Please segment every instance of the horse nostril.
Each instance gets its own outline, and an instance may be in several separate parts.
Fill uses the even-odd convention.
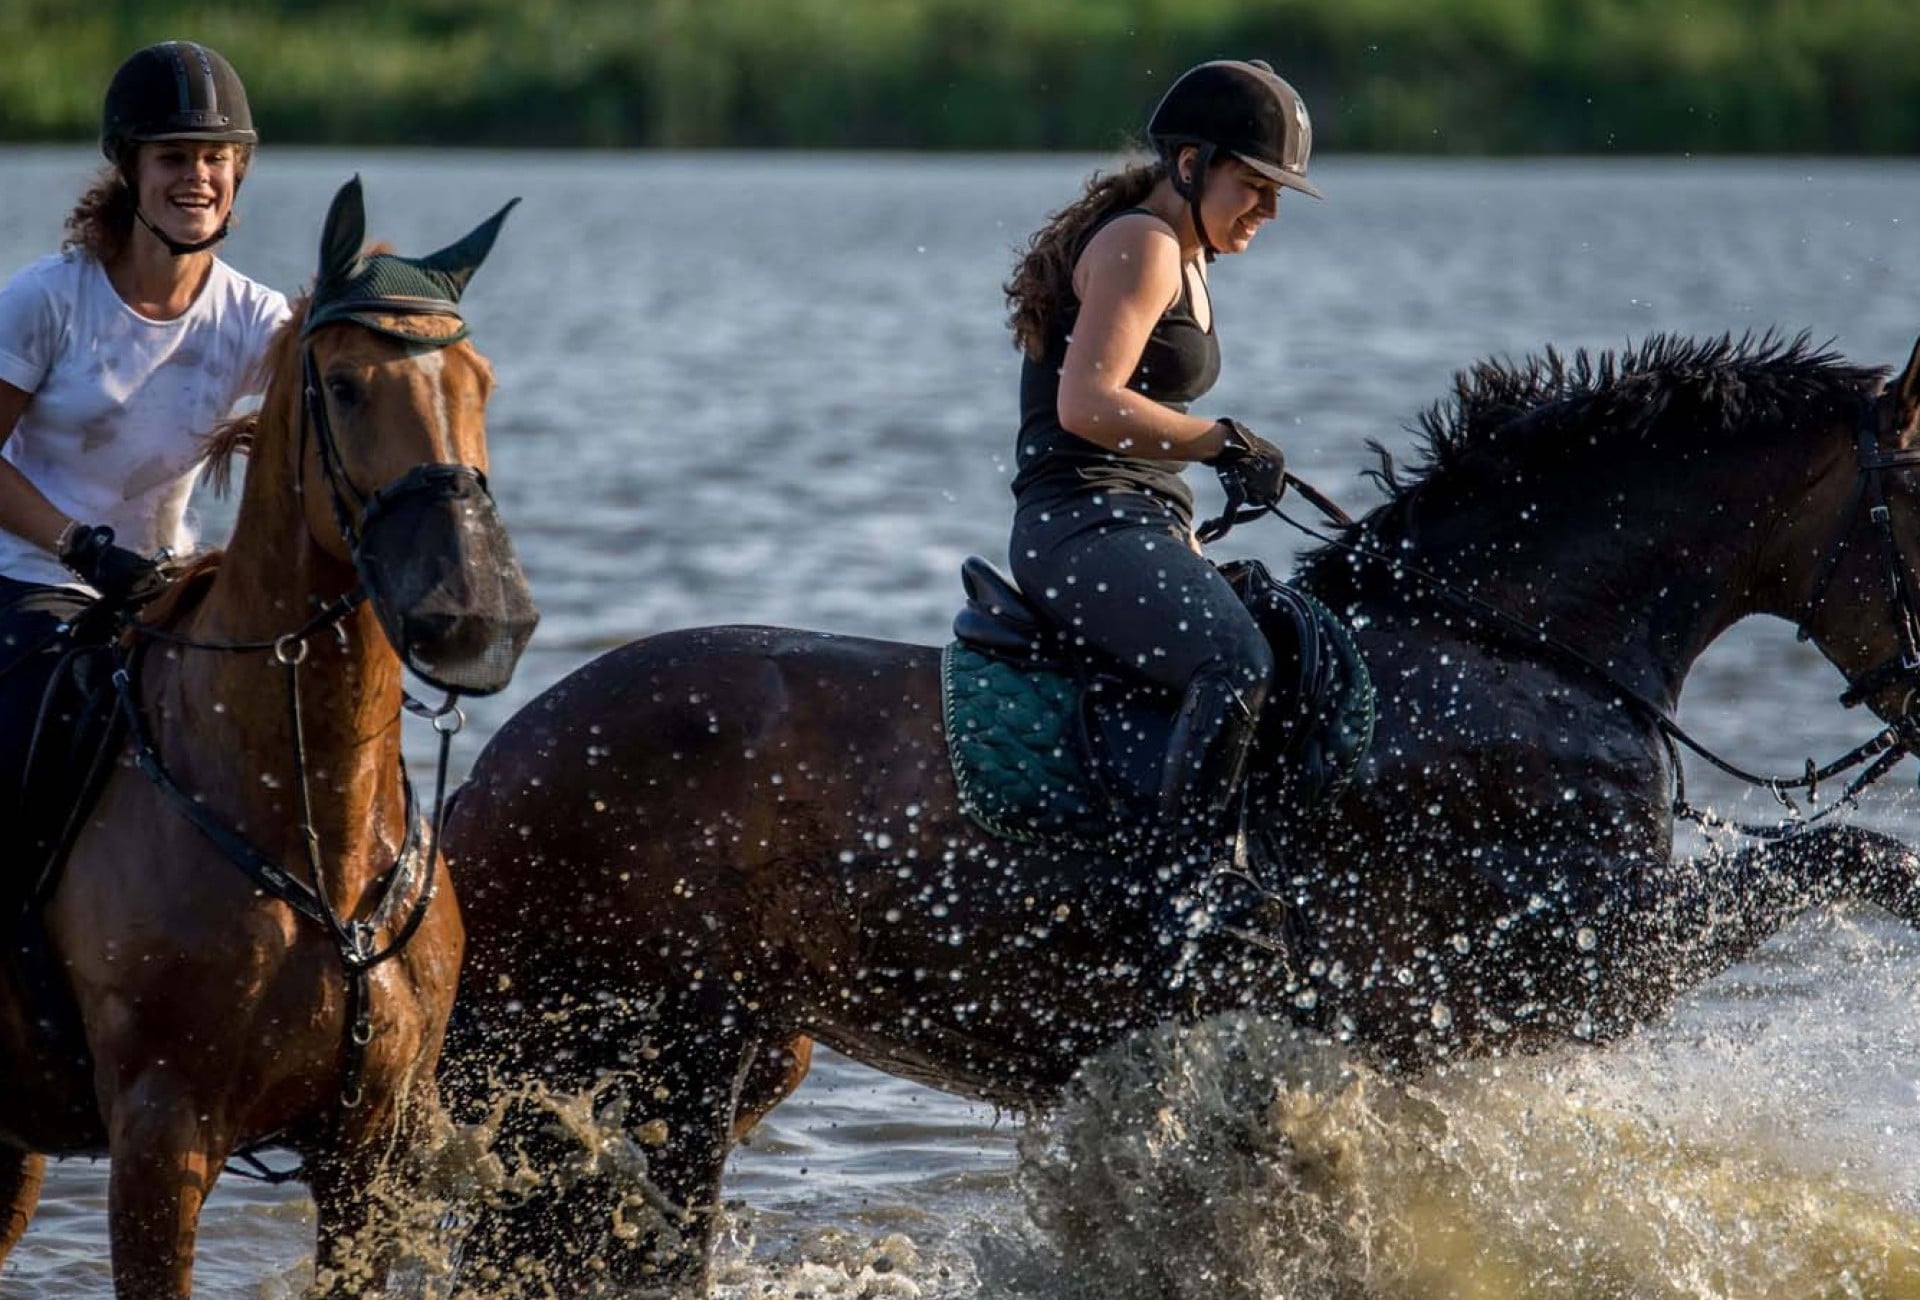
[[[443,646],[457,634],[461,621],[458,616],[450,613],[420,612],[407,615],[408,641],[416,646],[433,647]]]

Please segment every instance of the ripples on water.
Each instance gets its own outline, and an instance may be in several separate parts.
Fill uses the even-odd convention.
[[[869,1296],[1679,1297],[1915,1294],[1919,946],[1872,913],[1812,917],[1630,1045],[1522,1065],[1468,1067],[1404,1090],[1262,1030],[1221,1024],[1151,1042],[1096,1068],[1109,1100],[1077,1103],[1015,1150],[1020,1124],[828,1057],[735,1161],[727,1193],[739,1202],[719,1291],[728,1297]],[[352,170],[366,176],[372,232],[408,252],[438,246],[513,193],[527,196],[469,296],[470,316],[502,382],[491,416],[492,480],[546,616],[514,688],[478,705],[464,758],[518,705],[604,648],[672,626],[751,620],[935,643],[946,635],[964,554],[1003,555],[1017,361],[999,321],[1011,250],[1095,160],[341,153],[266,150],[248,183],[231,261],[287,289],[308,276],[325,201]],[[1252,253],[1221,263],[1216,295],[1227,372],[1206,406],[1284,440],[1296,468],[1349,504],[1367,504],[1365,439],[1405,448],[1404,425],[1476,356],[1637,340],[1652,331],[1807,330],[1863,362],[1903,361],[1920,327],[1910,268],[1920,169],[1909,164],[1347,161],[1317,165],[1329,201],[1289,199]],[[1857,740],[1868,724],[1834,706],[1836,675],[1779,627],[1740,629],[1711,652],[1690,683],[1684,720],[1750,762],[1788,769]],[[312,1242],[305,1199],[227,1182],[209,1204],[199,1259],[203,1295],[294,1295]],[[106,1291],[102,1166],[61,1165],[0,1297],[93,1297]],[[79,150],[0,150],[0,270],[47,250],[93,158]],[[1285,563],[1291,541],[1274,529],[1244,529],[1227,549]],[[1875,824],[1913,836],[1907,799],[1891,795],[1870,810]],[[1739,793],[1696,771],[1702,792],[1738,808]],[[202,503],[215,536],[227,507]]]

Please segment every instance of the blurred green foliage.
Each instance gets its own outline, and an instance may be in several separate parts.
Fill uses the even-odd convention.
[[[1742,151],[1910,153],[1920,151],[1920,20],[1917,0],[276,0],[0,0],[0,138],[83,139],[95,132],[103,83],[126,52],[154,40],[190,35],[222,49],[245,76],[268,141],[577,146],[1111,149],[1133,133],[1172,74],[1208,56],[1267,57],[1303,91],[1314,111],[1320,144],[1340,149],[1452,153]]]

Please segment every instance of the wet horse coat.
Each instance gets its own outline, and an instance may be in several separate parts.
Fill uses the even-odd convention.
[[[126,1300],[189,1295],[198,1214],[231,1151],[269,1136],[301,1152],[319,1212],[321,1291],[355,1295],[381,1278],[387,1251],[368,1189],[393,1156],[406,1154],[438,1111],[433,1072],[460,962],[463,932],[451,890],[429,891],[433,868],[403,786],[400,749],[401,661],[382,629],[381,601],[348,602],[369,559],[384,559],[410,606],[446,582],[463,583],[480,554],[499,597],[482,618],[525,598],[504,539],[464,536],[454,510],[415,494],[392,509],[447,544],[406,557],[372,533],[365,510],[340,508],[340,485],[401,485],[420,465],[486,467],[483,408],[493,380],[485,359],[455,336],[458,288],[435,310],[399,302],[363,306],[370,318],[313,326],[305,299],[271,347],[266,400],[256,421],[228,428],[214,446],[221,467],[250,438],[250,467],[231,544],[142,614],[142,661],[130,689],[168,777],[218,822],[315,893],[341,922],[368,922],[368,944],[398,947],[365,973],[367,1032],[356,1034],[340,943],[243,872],[142,770],[124,762],[108,781],[41,916],[0,955],[0,1263],[27,1229],[47,1155],[110,1154],[109,1213],[116,1294]],[[363,264],[358,181],[334,201],[315,302],[325,302],[331,274]],[[498,218],[438,256],[465,282],[498,231]],[[405,650],[456,660],[469,629],[449,624]],[[303,384],[303,358],[318,382]]]
[[[1864,897],[1920,923],[1916,857],[1883,836],[1826,827],[1781,844],[1674,861],[1668,754],[1655,727],[1606,683],[1466,615],[1395,565],[1331,551],[1309,557],[1299,581],[1352,623],[1380,696],[1373,748],[1339,805],[1315,824],[1266,824],[1294,869],[1276,882],[1301,934],[1298,979],[1217,933],[1176,985],[1150,927],[1160,881],[1151,865],[995,841],[960,814],[945,750],[935,649],[769,628],[709,628],[663,634],[612,651],[551,688],[504,726],[478,761],[449,826],[449,852],[468,876],[471,955],[445,1065],[449,1081],[475,1105],[518,1083],[597,1092],[604,1116],[646,1136],[652,1181],[683,1213],[622,1241],[605,1233],[632,1187],[588,1171],[528,1113],[508,1131],[554,1179],[482,1217],[469,1252],[493,1267],[533,1266],[564,1287],[600,1276],[701,1295],[726,1151],[801,1079],[812,1039],[930,1085],[1014,1106],[1045,1103],[1087,1056],[1154,1020],[1243,1005],[1308,1020],[1392,1066],[1621,1035],[1821,900]],[[1427,421],[1427,461],[1347,538],[1421,566],[1552,633],[1670,712],[1692,662],[1735,620],[1760,612],[1795,620],[1850,678],[1900,654],[1872,524],[1858,504],[1857,428],[1880,450],[1911,448],[1920,434],[1920,349],[1883,399],[1873,372],[1794,344],[1658,339],[1626,357],[1478,367]],[[1920,505],[1900,468],[1885,474],[1900,562],[1920,556]],[[1903,719],[1912,680],[1887,679],[1866,701],[1882,717]]]

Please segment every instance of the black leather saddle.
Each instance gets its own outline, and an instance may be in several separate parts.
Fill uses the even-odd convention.
[[[982,557],[971,556],[962,562],[961,571],[967,602],[955,617],[953,631],[957,639],[995,657],[1036,666],[1067,667],[1066,638],[1032,605],[1013,582]]]

